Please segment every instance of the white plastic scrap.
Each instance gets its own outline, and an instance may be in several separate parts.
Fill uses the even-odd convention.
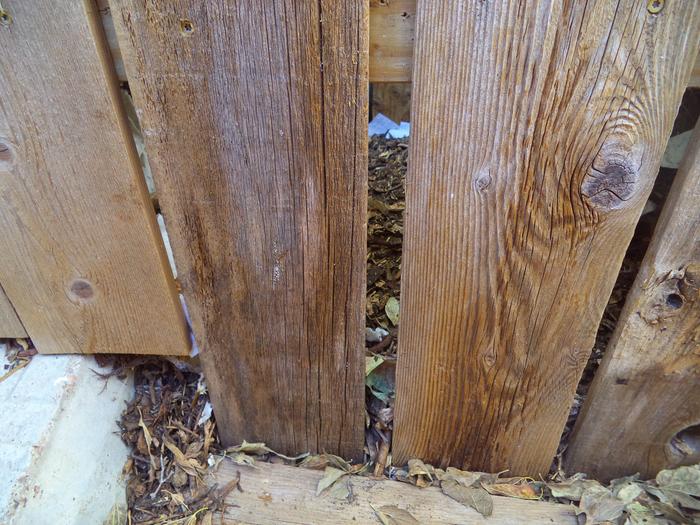
[[[402,122],[398,124],[379,112],[368,125],[368,133],[370,137],[377,135],[385,136],[395,139],[408,137],[410,133],[410,123],[406,122]]]
[[[198,421],[197,425],[200,426],[207,422],[211,417],[213,409],[211,403],[207,401],[203,409],[200,417]]]
[[[388,331],[380,327],[374,329],[367,327],[365,333],[366,342],[372,343],[376,343],[382,341],[385,337],[389,335]]]

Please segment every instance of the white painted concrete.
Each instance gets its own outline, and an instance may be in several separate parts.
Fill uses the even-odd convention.
[[[103,524],[115,505],[125,505],[125,493],[120,472],[127,458],[127,450],[120,440],[116,423],[128,399],[133,395],[132,381],[112,378],[105,382],[92,371],[103,371],[90,356],[38,356],[26,367],[0,383],[0,525],[42,524],[63,525]],[[0,357],[4,359],[4,349],[0,346]]]

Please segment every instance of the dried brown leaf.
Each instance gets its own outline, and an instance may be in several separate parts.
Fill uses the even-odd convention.
[[[318,455],[311,455],[306,457],[299,465],[301,467],[320,470],[330,466],[341,470],[348,471],[351,469],[351,465],[341,457],[330,454],[320,454]]]
[[[433,476],[434,471],[433,467],[425,464],[422,460],[418,459],[412,459],[408,461],[409,472],[408,470],[409,476],[427,476],[431,481]]]
[[[324,472],[324,476],[320,479],[318,483],[316,492],[316,496],[318,496],[333,485],[335,483],[342,477],[348,474],[347,472],[333,467],[326,467]]]
[[[615,520],[621,516],[625,507],[625,503],[614,497],[609,490],[601,486],[592,486],[584,491],[581,497],[577,514],[585,513],[586,517],[586,523],[598,523]]]
[[[533,486],[528,483],[508,484],[510,483],[498,483],[494,484],[482,484],[483,488],[491,494],[530,500],[536,500],[542,496]]]
[[[484,488],[478,487],[467,487],[452,479],[447,479],[441,482],[441,488],[444,494],[466,506],[473,508],[482,515],[486,517],[490,516],[493,511],[493,500],[490,494]]]
[[[373,509],[383,525],[419,525],[419,521],[409,512],[396,506],[392,505],[390,506],[383,506],[378,509]]]

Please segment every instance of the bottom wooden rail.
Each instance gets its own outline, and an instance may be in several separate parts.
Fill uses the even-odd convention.
[[[495,496],[493,515],[486,518],[446,496],[436,487],[420,489],[409,484],[388,480],[377,480],[356,476],[351,478],[353,501],[338,500],[327,494],[316,496],[316,487],[324,472],[279,464],[257,463],[256,468],[237,466],[225,460],[210,481],[222,487],[240,474],[240,490],[233,490],[227,497],[223,523],[257,525],[298,524],[380,524],[374,510],[386,505],[394,505],[409,511],[421,524],[476,524],[487,523],[491,525],[537,523],[576,524],[577,520],[572,506],[539,501],[531,501]]]

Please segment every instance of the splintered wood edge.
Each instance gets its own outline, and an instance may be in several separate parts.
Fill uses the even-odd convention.
[[[223,523],[257,525],[312,523],[322,525],[380,523],[373,509],[392,505],[408,511],[421,523],[440,524],[467,524],[486,523],[495,525],[533,523],[576,524],[577,520],[572,506],[540,501],[531,501],[495,496],[493,515],[487,518],[444,495],[437,486],[421,489],[408,484],[385,479],[378,480],[357,476],[349,477],[353,501],[338,500],[326,493],[316,496],[316,487],[324,472],[280,464],[256,463],[255,467],[243,467],[224,460],[207,482],[222,487],[240,474],[240,490],[235,489],[226,497]]]

